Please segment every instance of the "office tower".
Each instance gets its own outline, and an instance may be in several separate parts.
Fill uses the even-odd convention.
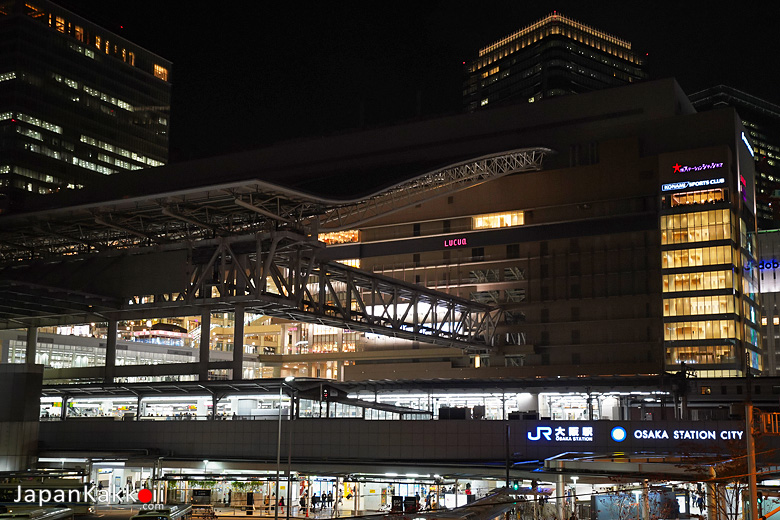
[[[643,68],[644,60],[632,47],[631,42],[618,38],[554,12],[546,17],[479,50],[478,57],[467,65],[467,77],[463,93],[464,108],[469,111],[498,104],[537,101],[554,96],[580,93],[632,83],[646,79],[647,75]]]
[[[689,99],[699,112],[725,106],[735,107],[747,131],[756,166],[756,211],[759,229],[777,229],[780,225],[780,106],[729,86],[720,85],[692,94]]]
[[[170,94],[170,62],[113,33],[45,0],[2,0],[0,4],[0,164],[0,186],[6,194],[19,195],[19,190],[43,195],[65,189],[78,189],[105,175],[163,165],[167,162]]]

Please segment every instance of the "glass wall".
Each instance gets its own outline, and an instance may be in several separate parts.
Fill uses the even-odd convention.
[[[688,249],[664,251],[662,253],[662,269],[675,268],[727,264],[732,263],[732,246],[716,246],[714,247],[692,248]]]
[[[705,321],[692,321],[669,323],[665,323],[664,337],[664,341],[694,340],[724,338],[730,338],[741,339],[739,336],[740,329],[735,325],[735,320],[709,320]]]
[[[732,289],[732,270],[726,271],[699,272],[691,273],[680,273],[668,275],[663,275],[663,292],[701,291],[701,290],[724,289]]]
[[[730,214],[728,209],[720,209],[701,212],[661,216],[662,244],[685,243],[727,239],[732,237],[730,226]]]
[[[675,298],[664,299],[664,316],[679,316],[734,313],[735,309],[735,298],[732,296],[720,295],[722,296],[703,296]]]

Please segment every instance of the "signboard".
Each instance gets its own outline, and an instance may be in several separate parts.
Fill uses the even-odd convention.
[[[524,457],[533,454],[534,458],[546,458],[564,452],[605,452],[624,451],[673,452],[683,449],[695,449],[704,452],[717,452],[727,448],[729,442],[744,441],[744,424],[738,421],[714,421],[706,423],[690,421],[656,420],[651,422],[641,421],[511,421],[510,428],[511,448],[515,455]]]

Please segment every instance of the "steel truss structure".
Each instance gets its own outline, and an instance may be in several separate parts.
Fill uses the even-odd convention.
[[[253,241],[221,238],[209,241],[183,255],[171,257],[149,251],[151,260],[144,265],[156,265],[157,272],[149,271],[148,276],[163,279],[167,273],[180,272],[187,276],[172,277],[157,284],[160,290],[149,294],[88,294],[72,288],[63,289],[36,283],[38,263],[24,269],[13,267],[0,272],[0,281],[13,271],[16,280],[0,282],[0,326],[7,328],[54,325],[73,322],[141,319],[154,317],[198,314],[204,310],[231,311],[238,306],[249,312],[424,342],[437,345],[471,350],[488,348],[495,339],[502,311],[480,303],[458,298],[419,286],[333,262],[319,261],[316,256],[323,244],[305,236],[283,231],[255,236]],[[115,270],[100,271],[102,262],[93,262],[87,266],[95,286],[108,286]],[[72,264],[59,265],[63,273],[71,272]]]
[[[454,297],[388,277],[363,271],[335,262],[324,262],[316,259],[319,243],[307,242],[305,237],[284,232],[273,233],[265,240],[257,240],[254,253],[241,253],[247,245],[223,240],[209,250],[210,255],[202,256],[205,250],[198,253],[205,261],[193,266],[188,283],[181,292],[150,295],[136,295],[122,309],[134,315],[143,310],[145,314],[156,315],[171,309],[175,311],[183,305],[187,307],[215,308],[240,306],[249,311],[271,316],[425,342],[442,346],[476,349],[488,347],[496,336],[496,328],[501,318],[501,310],[479,303]]]
[[[515,173],[539,170],[549,149],[534,148],[506,151],[450,165],[424,174],[361,199],[347,200],[328,199],[259,180],[252,180],[194,188],[133,198],[112,200],[16,215],[0,217],[0,265],[34,259],[101,253],[116,250],[162,246],[188,248],[199,242],[219,237],[249,236],[280,227],[307,234],[359,225],[380,215],[402,210],[416,204],[474,186],[491,179]]]
[[[466,349],[483,349],[495,344],[501,310],[342,265],[317,260],[317,251],[325,245],[316,240],[316,232],[360,225],[372,219],[509,174],[540,169],[543,157],[551,150],[536,148],[494,154],[454,164],[416,177],[359,200],[326,199],[262,181],[250,180],[0,217],[0,327],[8,328],[196,314],[204,309],[229,310],[237,305],[260,313]],[[132,277],[123,287],[147,287],[133,291],[117,287],[116,277]]]

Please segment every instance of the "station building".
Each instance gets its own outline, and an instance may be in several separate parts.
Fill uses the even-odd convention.
[[[563,518],[566,492],[594,493],[597,481],[632,485],[645,480],[647,469],[690,487],[713,476],[699,457],[680,461],[684,447],[713,457],[716,476],[728,441],[742,440],[743,425],[724,398],[738,400],[758,387],[767,402],[776,401],[773,384],[753,384],[745,377],[764,371],[760,326],[753,162],[744,128],[732,108],[697,114],[674,80],[662,80],[305,142],[284,143],[271,149],[166,168],[169,175],[141,173],[140,181],[158,179],[161,192],[203,189],[220,170],[222,184],[205,198],[209,212],[234,211],[239,190],[224,195],[226,183],[262,177],[299,205],[368,199],[376,191],[429,172],[445,172],[450,164],[518,149],[546,150],[542,167],[488,179],[468,189],[425,198],[353,228],[311,226],[308,236],[333,271],[338,261],[381,276],[376,279],[495,305],[503,315],[492,344],[464,351],[401,336],[383,339],[326,322],[272,319],[233,309],[231,350],[227,348],[231,318],[227,298],[216,311],[204,301],[199,323],[195,304],[178,309],[151,286],[174,286],[146,257],[114,256],[147,267],[130,290],[106,277],[102,256],[85,252],[89,291],[103,291],[101,304],[114,314],[158,297],[170,306],[164,315],[102,328],[100,321],[74,333],[98,336],[89,340],[90,353],[99,354],[104,333],[145,340],[114,344],[114,354],[136,365],[110,366],[97,355],[83,367],[53,366],[55,345],[78,346],[80,339],[54,327],[3,336],[5,394],[26,395],[23,403],[3,403],[0,416],[15,434],[4,455],[9,468],[23,469],[36,460],[46,467],[81,469],[95,479],[151,481],[156,488],[183,493],[178,480],[226,480],[239,471],[242,479],[262,479],[266,496],[280,471],[300,478],[294,486],[284,477],[286,496],[297,497],[309,476],[320,478],[310,489],[351,489],[380,507],[402,484],[409,493],[441,486],[457,489],[467,479],[481,487],[516,481],[556,497],[556,515]],[[107,205],[145,203],[118,178],[113,191],[70,193],[77,197],[113,197]],[[726,419],[722,422],[689,422],[681,395],[700,393],[718,413],[697,415],[697,419]],[[1,273],[5,292],[25,289],[21,260]],[[226,280],[213,259],[202,271],[212,298]],[[168,207],[167,215],[214,233],[194,204],[187,215]],[[211,354],[224,348],[238,361],[222,372],[212,370]],[[177,356],[198,344],[197,362],[178,362]],[[64,211],[95,207],[100,201],[81,199]],[[43,283],[67,285],[48,274],[64,267],[51,263]],[[49,368],[34,364],[29,354],[48,355]],[[152,348],[169,356],[155,359],[141,353]],[[35,213],[6,221],[27,225]],[[119,310],[107,307],[119,295],[125,300]],[[279,232],[294,227],[275,217]],[[694,388],[684,376],[699,375]],[[255,379],[241,377],[256,366]],[[41,211],[56,218],[56,208]],[[691,460],[698,468],[679,467]]]
[[[360,267],[463,297],[500,305],[506,311],[505,343],[481,359],[472,358],[469,368],[497,375],[579,375],[649,373],[687,369],[708,376],[734,376],[762,370],[762,353],[758,330],[759,317],[753,160],[744,128],[732,109],[697,114],[673,81],[660,81],[470,114],[461,120],[474,135],[489,128],[491,143],[541,144],[558,152],[545,159],[544,169],[496,179],[450,197],[427,201],[402,214],[382,216],[363,228],[342,234],[346,243],[326,249],[336,259],[359,259]],[[390,376],[439,377],[469,373],[453,363],[444,369],[439,359],[389,364],[358,361],[346,371],[348,379],[376,379]]]
[[[750,142],[736,112],[730,108],[697,113],[672,79],[529,103],[331,138],[328,148],[314,142],[290,143],[228,159],[238,172],[243,169],[299,191],[297,197],[318,201],[361,193],[364,198],[384,186],[463,160],[520,148],[539,147],[550,150],[541,169],[499,177],[444,197],[432,196],[401,212],[386,212],[354,229],[319,229],[312,232],[325,247],[321,257],[429,289],[499,307],[504,314],[494,346],[468,352],[321,324],[305,324],[253,315],[246,316],[241,340],[230,339],[231,312],[210,323],[210,349],[233,351],[240,340],[255,366],[244,377],[324,377],[340,380],[657,374],[685,369],[707,377],[736,376],[763,371],[763,353],[760,341],[753,157]],[[198,335],[199,320],[185,317],[117,327],[138,335],[163,321]],[[173,167],[170,172],[207,183],[216,162],[207,161]],[[338,155],[359,151],[368,163],[352,171],[353,158],[339,168]],[[345,194],[338,173],[346,172],[353,193]],[[10,342],[4,341],[5,359],[22,360],[20,343],[18,355],[9,356]],[[105,335],[96,323],[85,335]],[[296,166],[297,157],[308,157],[305,168]],[[212,372],[211,377],[230,377],[229,372]],[[68,379],[67,373],[57,373],[56,380]],[[382,172],[381,180],[365,173]]]

